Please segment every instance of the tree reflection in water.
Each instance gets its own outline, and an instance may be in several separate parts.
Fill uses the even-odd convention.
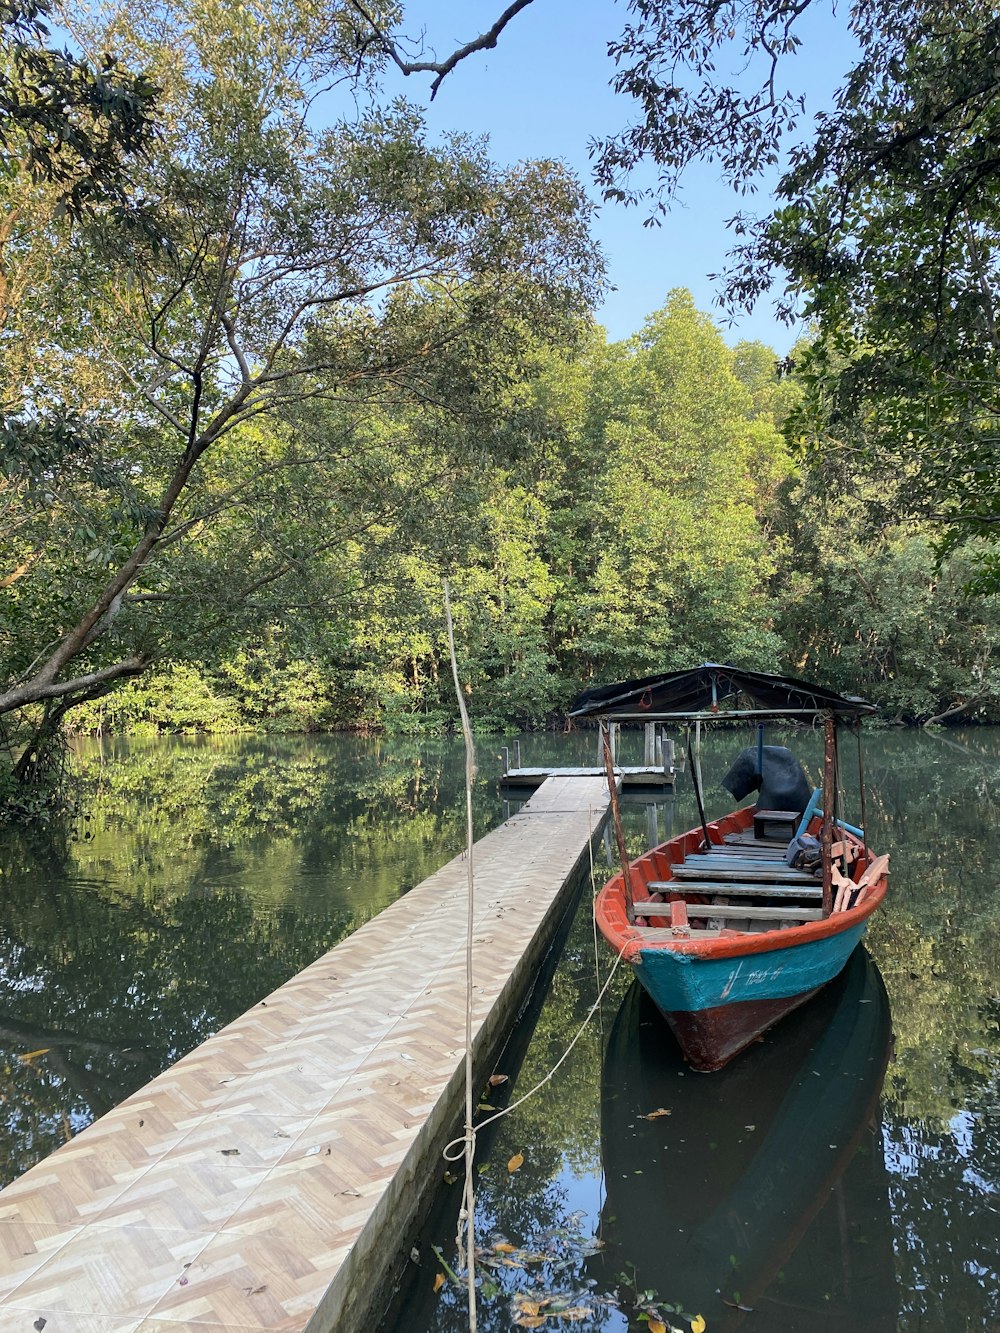
[[[462,776],[446,744],[381,746],[357,740],[281,738],[81,746],[81,816],[71,825],[26,831],[6,827],[0,845],[0,1063],[4,1071],[0,1148],[0,1184],[8,1182],[318,956],[453,854],[464,841]],[[497,818],[496,800],[484,791],[477,798],[480,827]]]

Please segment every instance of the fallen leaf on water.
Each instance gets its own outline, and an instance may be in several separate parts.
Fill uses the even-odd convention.
[[[519,1313],[524,1315],[533,1316],[537,1316],[540,1312],[541,1307],[538,1302],[532,1300],[522,1293],[518,1293],[515,1300]]]
[[[504,1257],[501,1261],[502,1264],[509,1267],[517,1269],[523,1269],[524,1266],[516,1261],[508,1257]]]
[[[24,1063],[28,1062],[39,1056],[49,1053],[50,1048],[42,1048],[23,1054],[18,1054],[17,1058]]]
[[[664,1108],[661,1107],[647,1114],[639,1116],[641,1118],[651,1120],[665,1116],[669,1116],[672,1113],[670,1109]]]
[[[435,1293],[439,1292],[445,1283],[445,1278],[442,1272],[438,1272],[435,1277],[433,1287]]]
[[[650,1318],[647,1326],[650,1333],[667,1333],[666,1325],[658,1319]]]
[[[704,1333],[706,1326],[706,1322],[702,1315],[698,1314],[691,1321],[690,1326],[692,1333]]]
[[[489,1086],[494,1087],[498,1086],[508,1081],[508,1076],[505,1074],[492,1074],[488,1080]]]
[[[574,1322],[584,1319],[593,1314],[593,1309],[590,1307],[577,1306],[568,1308],[558,1312],[558,1317],[567,1320]]]
[[[504,1241],[494,1243],[493,1248],[494,1252],[504,1254],[511,1254],[516,1252],[516,1247],[508,1242]]]
[[[523,1154],[517,1153],[508,1161],[508,1169],[509,1173],[516,1172],[523,1164],[525,1160]]]

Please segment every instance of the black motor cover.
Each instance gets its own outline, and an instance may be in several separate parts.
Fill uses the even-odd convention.
[[[758,789],[757,808],[767,810],[804,811],[812,794],[812,789],[800,762],[786,746],[763,745],[763,776],[758,769],[758,747],[754,745],[746,748],[740,753],[720,784],[740,801],[753,790]]]

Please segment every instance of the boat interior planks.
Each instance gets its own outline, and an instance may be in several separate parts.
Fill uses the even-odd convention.
[[[763,897],[786,899],[822,898],[822,888],[819,884],[790,886],[762,883],[721,884],[710,879],[699,881],[684,881],[683,894],[715,894],[723,892],[728,896]],[[677,881],[650,881],[646,887],[651,892],[662,892],[677,893],[681,887]]]
[[[795,870],[786,866],[772,866],[762,864],[754,867],[713,867],[711,877],[721,883],[729,881],[771,881],[787,883],[815,883],[814,875],[806,871]],[[687,860],[673,867],[673,874],[676,879],[683,880],[705,879],[705,868],[703,864]]]

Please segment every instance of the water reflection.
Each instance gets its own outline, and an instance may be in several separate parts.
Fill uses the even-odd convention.
[[[351,738],[262,738],[89,746],[82,755],[85,817],[32,838],[6,828],[0,838],[0,1180],[10,1179],[447,859],[464,840],[463,755],[460,744]],[[855,1328],[892,1328],[892,1272],[900,1333],[996,1333],[1000,1326],[1000,935],[996,927],[1000,842],[1000,729],[945,733],[868,732],[866,753],[872,844],[893,852],[890,894],[867,939],[891,999],[896,1049],[883,1090],[881,1135],[866,1132],[828,1199],[746,1318],[746,1328],[804,1328],[799,1309],[842,1308],[847,1282],[870,1295]],[[618,1274],[630,1260],[617,1232],[631,1209],[607,1202],[601,1165],[606,1041],[627,985],[622,971],[601,1026],[596,1021],[543,1090],[485,1136],[476,1225],[482,1240],[547,1246],[545,1271],[504,1266],[488,1271],[499,1292],[482,1300],[482,1333],[505,1333],[515,1324],[517,1292],[589,1294],[593,1314],[567,1326],[606,1333],[647,1328],[594,1295],[628,1296]],[[612,960],[595,948],[589,895],[585,892],[526,1051],[521,1075],[489,1097],[512,1099],[551,1070],[587,1012]],[[444,1185],[451,1212],[437,1230],[415,1239],[422,1254],[420,1306],[391,1325],[402,1333],[462,1333],[468,1320],[449,1283],[436,1293],[434,1242],[452,1264],[459,1186]],[[685,1108],[650,1086],[635,1110],[672,1107],[671,1117],[627,1122],[625,1134],[676,1167]],[[594,736],[526,737],[524,762],[593,763]],[[747,735],[706,740],[703,764],[710,818],[731,804],[716,784]],[[476,832],[501,818],[498,747],[481,742]],[[659,838],[698,820],[689,777],[655,810]],[[663,1185],[649,1227],[666,1252],[674,1204],[689,1218],[700,1204]],[[649,847],[653,813],[629,796],[622,807],[631,855]],[[752,1148],[745,1125],[766,1123],[732,1067],[737,1134]],[[818,775],[822,738],[804,729],[791,736],[768,733],[768,743],[785,740]],[[666,1270],[653,1253],[650,1281],[664,1301],[679,1301],[681,1269]],[[590,1243],[601,1231],[613,1253],[596,1276]],[[774,1029],[775,1046],[814,1018],[808,1010]],[[674,1081],[702,1097],[720,1074],[698,1080],[678,1070]],[[724,1298],[749,1294],[750,1252]],[[623,762],[641,762],[641,735],[631,739]],[[762,1047],[746,1054],[772,1069],[776,1054]],[[706,1333],[741,1313],[722,1305]],[[506,1165],[516,1153],[526,1160],[515,1174]],[[795,1082],[783,1065],[784,1098]],[[630,1181],[648,1184],[642,1163]]]
[[[0,1186],[13,1179],[429,874],[464,843],[464,785],[458,745],[405,742],[390,747],[356,738],[225,738],[82,745],[78,757],[82,814],[74,821],[34,831],[4,828],[0,853]],[[496,799],[485,782],[476,794],[477,833],[497,819]]]
[[[877,1110],[892,1037],[888,999],[878,969],[860,947],[839,978],[725,1069],[710,1076],[695,1075],[684,1062],[652,1003],[637,984],[628,990],[610,1033],[601,1076],[601,1145],[607,1193],[601,1221],[602,1251],[590,1261],[599,1289],[615,1288],[625,1311],[636,1291],[652,1291],[687,1312],[700,1313],[714,1331],[740,1328],[750,1311],[780,1333],[896,1329],[897,1310],[888,1187]]]

